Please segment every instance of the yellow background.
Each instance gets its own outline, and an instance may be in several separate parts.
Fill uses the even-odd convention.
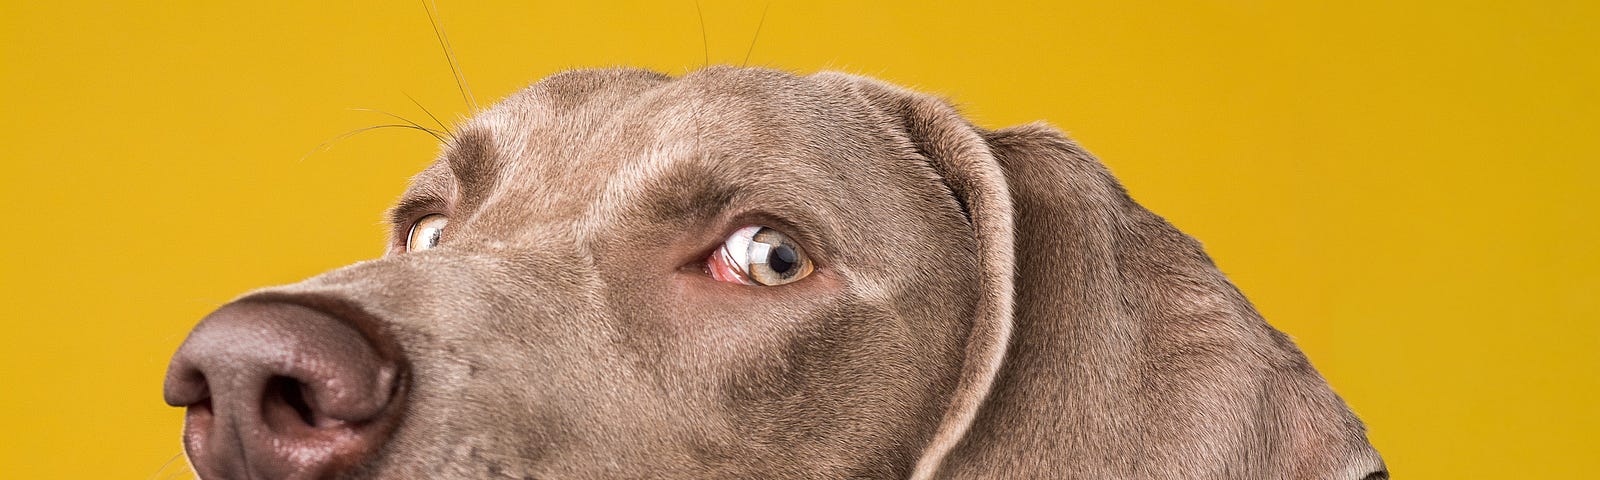
[[[1103,159],[1142,202],[1199,239],[1272,322],[1293,336],[1359,415],[1398,478],[1592,478],[1600,457],[1597,366],[1600,362],[1597,154],[1600,105],[1600,21],[1595,2],[1342,2],[1289,6],[1257,1],[1148,4],[955,5],[896,2],[803,4],[773,1],[749,63],[801,71],[842,68],[953,97],[980,124],[993,127],[1043,119],[1062,127]],[[160,386],[167,359],[194,321],[222,302],[251,287],[294,281],[381,252],[380,212],[434,152],[430,137],[402,129],[367,132],[305,157],[331,136],[391,119],[351,108],[374,108],[424,120],[407,93],[448,121],[467,111],[418,2],[240,2],[236,5],[12,1],[0,7],[0,226],[0,280],[4,328],[0,348],[0,478],[186,478],[176,454],[182,413],[161,403]],[[694,1],[621,4],[444,1],[439,7],[469,85],[484,104],[564,68],[623,64],[681,73],[705,62],[742,63],[766,3],[703,0],[705,44]]]

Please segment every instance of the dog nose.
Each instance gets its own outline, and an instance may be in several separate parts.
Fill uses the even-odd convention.
[[[196,326],[171,360],[165,381],[164,396],[168,405],[188,407],[183,438],[188,456],[202,478],[301,479],[330,478],[360,466],[384,444],[397,421],[406,386],[400,353],[368,323],[352,312],[334,314],[293,303],[246,300],[220,307]]]

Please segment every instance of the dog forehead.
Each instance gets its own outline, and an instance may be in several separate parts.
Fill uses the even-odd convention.
[[[464,123],[447,148],[434,175],[449,175],[459,189],[461,201],[470,209],[513,197],[520,212],[539,211],[541,217],[593,214],[597,207],[613,206],[641,186],[689,167],[738,175],[740,162],[787,152],[788,165],[767,168],[803,167],[802,162],[883,148],[883,138],[862,138],[876,130],[862,100],[835,84],[773,70],[712,66],[677,79],[643,70],[581,70],[554,75],[510,96]],[[714,168],[705,168],[708,157],[727,163]]]
[[[575,70],[552,75],[507,98],[469,120],[461,129],[491,140],[502,160],[570,161],[583,163],[589,168],[606,153],[638,154],[640,150],[659,149],[663,143],[686,139],[708,147],[729,141],[750,141],[752,136],[781,133],[793,137],[823,131],[840,117],[831,111],[848,105],[849,94],[836,86],[776,70],[715,66],[675,78],[647,70],[619,69]]]

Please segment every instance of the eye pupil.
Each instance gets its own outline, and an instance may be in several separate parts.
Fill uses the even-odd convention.
[[[797,256],[795,251],[790,245],[779,245],[770,252],[766,262],[770,268],[781,276],[787,278],[795,273],[794,268],[797,264]]]
[[[437,246],[441,239],[443,230],[441,229],[434,229],[428,232],[429,234],[425,241],[425,246],[430,247]]]

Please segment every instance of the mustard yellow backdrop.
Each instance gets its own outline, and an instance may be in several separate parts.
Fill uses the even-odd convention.
[[[822,3],[705,1],[695,2],[444,2],[438,6],[467,81],[481,104],[493,101],[549,73],[580,66],[636,65],[679,74],[707,62],[762,65],[802,72],[837,69],[872,75],[951,97],[979,124],[995,127],[1042,119],[1058,125],[1100,156],[1142,202],[1198,238],[1273,324],[1292,335],[1359,415],[1398,478],[1592,478],[1600,456],[1600,314],[1600,167],[1600,19],[1595,2],[1328,2],[1324,5],[1279,5],[1275,2],[1087,3]],[[0,8],[0,274],[0,478],[188,478],[178,442],[182,413],[161,403],[160,386],[167,359],[196,319],[247,288],[293,281],[380,253],[380,212],[434,152],[433,140],[418,132],[380,129],[317,148],[341,132],[396,121],[365,107],[431,123],[408,94],[448,123],[467,112],[420,2],[169,3],[7,2]]]

